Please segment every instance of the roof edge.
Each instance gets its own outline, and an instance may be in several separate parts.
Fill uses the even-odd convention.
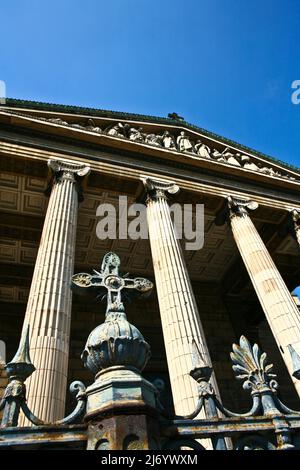
[[[288,169],[295,170],[300,173],[300,168],[296,166],[247,146],[190,123],[184,120],[180,119],[160,117],[135,113],[129,113],[118,111],[105,110],[96,108],[69,105],[57,104],[43,102],[28,100],[24,100],[12,98],[6,98],[5,102],[3,106],[25,108],[32,108],[38,110],[77,114],[86,114],[97,117],[109,118],[113,118],[122,120],[131,119],[160,124],[183,126],[191,130],[200,132],[208,137],[210,137],[221,141],[231,146],[237,146],[241,149],[252,154],[266,159],[274,163],[282,165]]]

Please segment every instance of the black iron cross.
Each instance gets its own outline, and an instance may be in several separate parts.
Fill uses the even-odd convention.
[[[94,293],[95,297],[103,299],[107,297],[107,308],[106,313],[113,312],[124,312],[123,300],[129,300],[134,296],[138,295],[144,297],[150,294],[153,287],[153,283],[145,278],[137,277],[132,279],[127,277],[128,273],[124,276],[119,275],[120,258],[114,252],[108,252],[103,258],[100,272],[93,270],[95,274],[79,273],[72,276],[71,288],[78,294],[83,294]]]

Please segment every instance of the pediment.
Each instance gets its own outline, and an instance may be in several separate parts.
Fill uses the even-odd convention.
[[[247,178],[278,181],[290,183],[300,184],[300,170],[247,148],[239,144],[196,127],[177,119],[154,118],[136,115],[128,115],[124,113],[102,112],[102,115],[66,113],[42,110],[13,108],[8,106],[0,106],[0,122],[8,122],[16,126],[20,126],[38,130],[42,132],[68,137],[103,146],[151,155],[200,167],[242,175]]]

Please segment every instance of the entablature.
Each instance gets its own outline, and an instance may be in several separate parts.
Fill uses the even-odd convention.
[[[228,177],[239,177],[257,181],[267,186],[272,185],[284,187],[292,183],[294,187],[300,185],[300,171],[284,163],[250,150],[243,146],[200,129],[196,130],[189,127],[185,124],[177,121],[175,125],[134,120],[118,121],[111,118],[96,118],[92,116],[84,115],[80,116],[76,115],[0,107],[0,121],[14,127],[25,128],[32,132],[36,131],[56,136],[56,138],[64,138],[91,144],[112,150],[138,154],[143,157],[147,156],[151,157],[153,164],[162,159],[168,163],[175,162],[192,168],[196,171],[211,171],[216,175],[221,174]]]

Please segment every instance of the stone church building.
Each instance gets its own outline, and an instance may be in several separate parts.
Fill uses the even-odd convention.
[[[186,122],[174,112],[166,118],[36,102],[7,99],[0,109],[0,339],[6,347],[6,367],[1,364],[1,374],[2,416],[0,447],[63,447],[108,449],[200,447],[209,448],[287,448],[299,445],[300,414],[292,411],[300,409],[300,330],[299,299],[291,293],[300,285],[300,169]],[[173,204],[192,207],[191,220],[197,228],[195,206],[204,207],[203,246],[187,250],[184,241],[176,236],[170,208]],[[129,205],[137,203],[144,205],[149,231],[147,238],[131,238],[120,231],[125,209],[119,197]],[[78,380],[88,387],[77,399],[79,408],[87,397],[84,419],[62,421],[75,407],[68,390],[69,384]],[[97,229],[103,215],[98,206],[116,208],[116,237],[101,238]],[[266,352],[277,378],[272,378],[261,351]],[[233,350],[234,368],[229,354],[233,343],[240,343]],[[245,391],[235,376],[246,380]],[[11,392],[16,383],[23,392]],[[244,431],[253,437],[246,444]],[[30,419],[30,411],[40,420]]]

